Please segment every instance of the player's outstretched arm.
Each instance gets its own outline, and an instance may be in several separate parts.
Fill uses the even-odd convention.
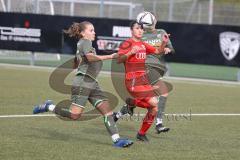
[[[92,53],[89,53],[85,55],[89,62],[90,61],[91,62],[105,60],[110,59],[114,59],[118,57],[118,55],[119,54],[115,53],[108,55],[96,55]]]

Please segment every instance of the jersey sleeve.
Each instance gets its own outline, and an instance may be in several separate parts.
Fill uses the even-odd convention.
[[[128,53],[131,49],[132,44],[131,43],[130,41],[125,41],[121,43],[119,47],[118,53],[120,56]]]
[[[77,44],[77,54],[80,54],[80,56],[83,56],[87,54],[92,52],[92,42],[88,40],[83,40],[82,42]]]
[[[146,54],[155,54],[156,48],[144,42],[143,43],[146,49]]]

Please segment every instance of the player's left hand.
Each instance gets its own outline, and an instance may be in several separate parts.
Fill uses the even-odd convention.
[[[112,55],[111,53],[111,58],[114,59],[118,58],[119,57],[118,53],[113,53]]]
[[[164,54],[169,54],[171,51],[171,49],[166,47],[165,49],[164,47]]]

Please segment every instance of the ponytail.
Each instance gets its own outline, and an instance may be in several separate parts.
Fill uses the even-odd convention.
[[[62,31],[70,37],[73,37],[79,39],[83,38],[83,35],[80,33],[85,30],[87,25],[91,25],[93,24],[87,21],[84,21],[80,23],[75,22],[66,30],[64,30]]]

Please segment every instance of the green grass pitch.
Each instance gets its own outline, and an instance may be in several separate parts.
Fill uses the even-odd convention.
[[[112,147],[111,140],[104,126],[102,117],[88,121],[64,121],[54,117],[34,117],[0,118],[0,159],[3,160],[148,160],[153,160],[157,159],[162,160],[223,160],[238,160],[240,156],[240,128],[239,126],[240,116],[189,116],[185,117],[175,117],[171,116],[165,118],[165,125],[171,128],[169,133],[156,135],[153,127],[149,130],[148,135],[150,142],[146,144],[135,140],[135,136],[141,121],[124,119],[118,122],[120,133],[123,137],[128,137],[134,140],[134,144],[131,148],[121,149]],[[34,104],[40,103],[47,99],[52,99],[55,103],[70,97],[68,95],[59,93],[50,88],[48,81],[51,70],[26,67],[16,67],[0,65],[0,115],[31,115]],[[221,113],[225,114],[234,113],[240,113],[240,85],[226,84],[204,83],[174,80],[168,81],[175,87],[168,97],[166,112],[170,114],[175,113],[207,113],[211,114],[216,113]],[[104,90],[117,94],[111,85],[111,81],[108,75],[100,75],[99,81]],[[71,75],[67,78],[66,83],[71,84]],[[135,112],[145,113],[145,109],[139,109]],[[120,99],[118,110],[123,103]]]

